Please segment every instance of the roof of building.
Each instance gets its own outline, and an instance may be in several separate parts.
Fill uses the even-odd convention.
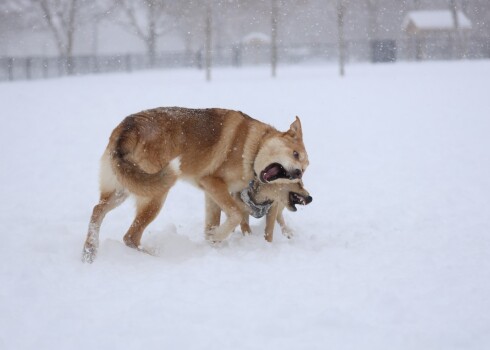
[[[407,29],[407,28],[411,22],[417,29],[424,30],[448,30],[455,29],[455,25],[452,12],[449,10],[422,10],[420,11],[412,11],[407,14],[402,25],[403,29]],[[472,29],[472,23],[464,13],[460,11],[457,11],[457,16],[459,28],[464,29]]]

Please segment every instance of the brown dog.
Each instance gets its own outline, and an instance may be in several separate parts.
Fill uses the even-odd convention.
[[[123,241],[130,247],[139,248],[141,237],[145,228],[158,214],[170,189],[179,178],[189,181],[205,191],[208,196],[226,213],[227,219],[222,225],[207,231],[207,239],[216,242],[225,240],[242,219],[242,212],[230,194],[246,188],[256,173],[261,183],[276,183],[299,182],[308,164],[308,158],[303,142],[301,123],[297,117],[287,132],[281,132],[238,111],[219,109],[190,109],[172,107],[148,110],[127,117],[112,133],[107,147],[101,159],[100,184],[100,202],[94,207],[83,251],[82,261],[92,262],[96,255],[100,226],[105,215],[124,201],[130,194],[136,197],[136,216]]]

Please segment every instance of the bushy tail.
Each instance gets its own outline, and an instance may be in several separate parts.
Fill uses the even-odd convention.
[[[110,156],[112,168],[119,182],[131,192],[137,195],[148,196],[153,196],[166,191],[170,174],[168,167],[165,167],[161,170],[155,173],[147,173],[136,164],[128,158],[135,149],[139,140],[138,135],[138,131],[128,118],[120,124],[122,128],[117,128],[111,137],[114,148],[110,150]]]

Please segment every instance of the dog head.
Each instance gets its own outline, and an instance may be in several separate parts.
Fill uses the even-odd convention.
[[[307,153],[303,141],[302,129],[300,120],[297,116],[296,119],[291,125],[289,130],[283,133],[279,133],[265,140],[256,157],[254,165],[254,170],[262,184],[273,182],[278,183],[299,182],[309,163]]]
[[[263,203],[278,202],[291,211],[297,211],[296,205],[306,205],[312,202],[313,199],[303,185],[302,181],[297,182],[261,184],[255,188],[253,195],[256,203]]]

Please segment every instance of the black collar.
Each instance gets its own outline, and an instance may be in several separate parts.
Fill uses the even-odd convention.
[[[254,194],[258,189],[259,183],[253,180],[250,182],[248,187],[241,191],[240,196],[243,202],[247,205],[250,210],[250,215],[256,218],[260,218],[267,214],[273,202],[269,200],[262,203],[256,203],[254,198]]]

